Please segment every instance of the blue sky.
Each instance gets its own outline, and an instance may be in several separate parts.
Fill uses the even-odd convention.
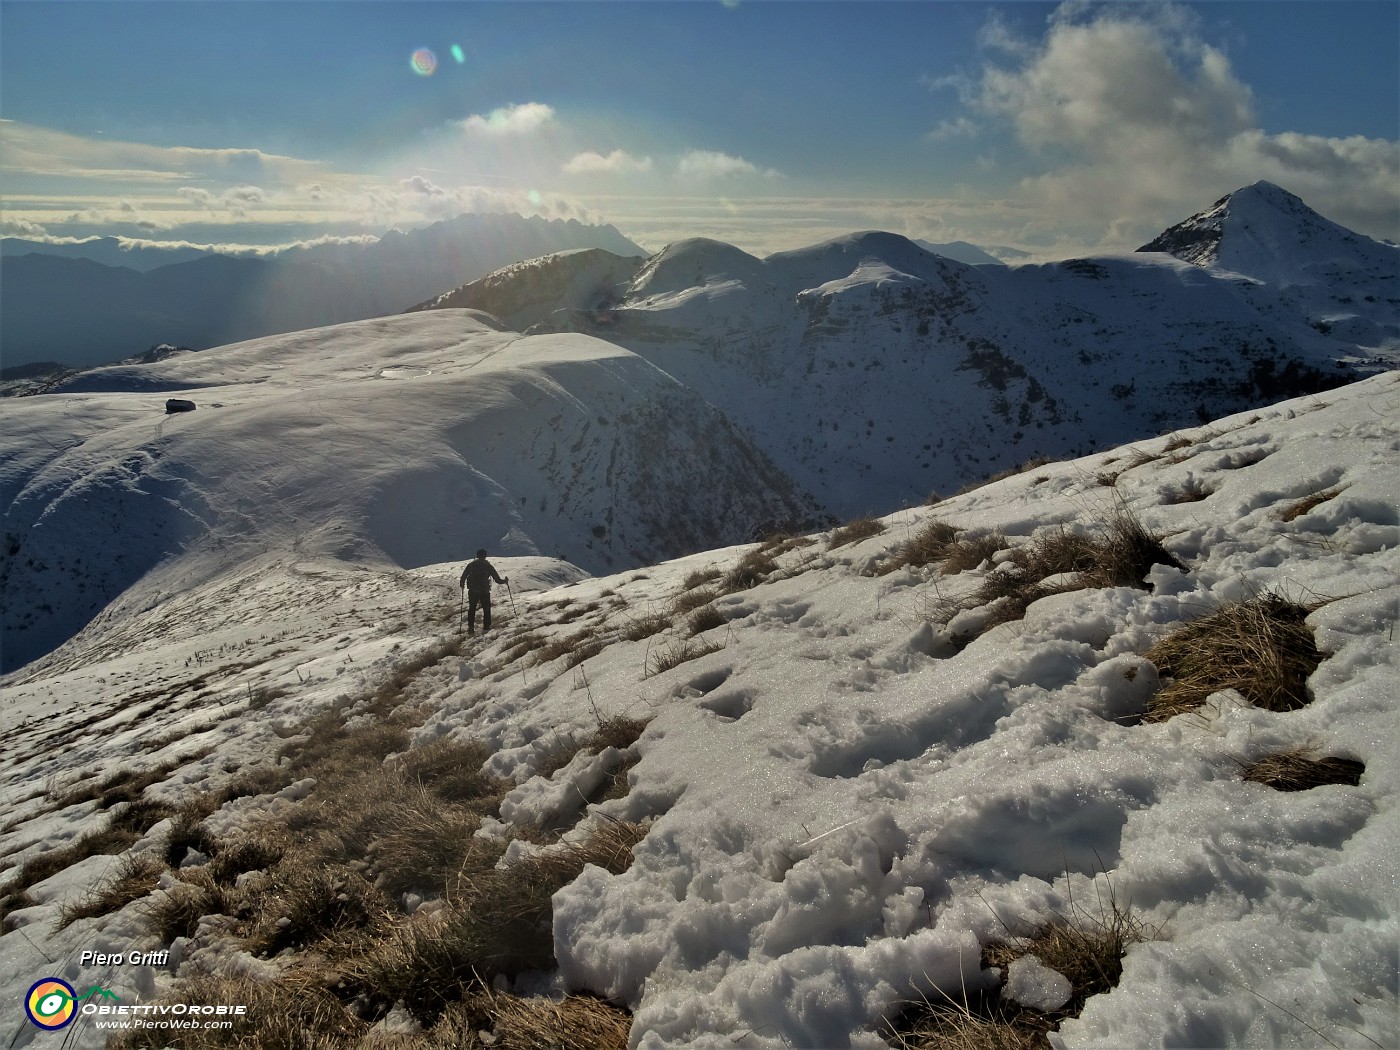
[[[150,240],[269,245],[424,224],[464,210],[515,210],[612,223],[650,249],[682,236],[716,236],[763,254],[855,229],[882,228],[929,239],[1012,245],[1043,255],[1133,246],[1233,189],[1265,177],[1295,192],[1328,216],[1375,236],[1400,237],[1400,4],[1392,0],[1163,4],[859,2],[491,3],[80,3],[0,2],[0,159],[6,232],[59,238],[107,233]],[[428,48],[437,60],[431,76],[413,69],[413,52]]]

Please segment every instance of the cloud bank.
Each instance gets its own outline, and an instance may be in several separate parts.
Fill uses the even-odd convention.
[[[1042,40],[1017,39],[998,18],[990,19],[980,39],[989,56],[979,72],[959,84],[966,104],[982,119],[1009,121],[1019,143],[1039,161],[1044,170],[1021,180],[1020,191],[1048,225],[1069,222],[1098,226],[1105,245],[1126,246],[1154,231],[1164,210],[1188,214],[1231,190],[1264,178],[1284,186],[1336,220],[1352,227],[1397,231],[1396,186],[1400,179],[1400,144],[1391,140],[1267,132],[1261,128],[1251,89],[1237,77],[1225,52],[1204,40],[1195,14],[1174,6],[1095,6],[1066,2],[1052,16]],[[968,131],[968,124],[944,122],[934,134]]]

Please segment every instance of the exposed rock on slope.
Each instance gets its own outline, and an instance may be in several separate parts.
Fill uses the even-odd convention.
[[[612,306],[645,261],[641,256],[623,257],[601,249],[582,249],[548,255],[509,266],[409,309],[410,313],[429,309],[462,308],[481,310],[498,318],[507,326],[521,332],[541,324],[552,330],[567,330],[597,319]]]

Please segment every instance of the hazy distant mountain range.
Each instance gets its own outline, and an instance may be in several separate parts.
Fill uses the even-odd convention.
[[[211,578],[256,555],[412,567],[449,560],[481,544],[505,555],[550,555],[597,574],[745,540],[774,527],[803,528],[914,504],[1037,457],[1066,458],[1359,379],[1400,361],[1400,305],[1393,296],[1400,251],[1329,224],[1275,186],[1252,185],[1164,236],[1194,263],[1160,250],[1028,266],[971,266],[929,253],[903,237],[873,231],[759,259],[718,241],[684,240],[647,259],[585,248],[516,263],[399,314],[79,373],[44,395],[11,399],[0,417],[0,503],[4,503],[5,666],[50,650],[117,599],[134,603]],[[168,269],[225,268],[236,275],[247,260],[206,259]],[[176,391],[199,408],[166,418],[165,396]]]
[[[76,245],[46,245],[6,238],[0,263],[0,310],[3,314],[3,362],[7,368],[40,360],[81,367],[118,361],[162,342],[200,349],[245,339],[398,312],[433,294],[518,260],[572,248],[600,247],[623,256],[647,254],[612,227],[510,215],[465,215],[418,230],[386,233],[376,243],[320,245],[264,257],[216,255],[191,249],[123,249],[112,238]]]

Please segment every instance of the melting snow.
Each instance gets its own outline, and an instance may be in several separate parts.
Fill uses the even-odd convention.
[[[414,744],[454,735],[488,743],[494,771],[522,778],[502,816],[599,815],[653,822],[624,875],[591,867],[553,899],[558,973],[534,982],[615,997],[634,1009],[634,1047],[884,1047],[873,1026],[912,999],[977,984],[981,945],[1110,891],[1163,935],[1128,949],[1121,982],[1051,1036],[1060,1048],[1395,1045],[1400,819],[1400,662],[1393,636],[1400,590],[1400,376],[1391,374],[1115,451],[1042,467],[939,504],[889,515],[884,533],[830,551],[822,541],[781,555],[782,578],[716,599],[726,623],[702,635],[717,651],[653,675],[648,659],[666,637],[628,642],[609,633],[667,606],[693,571],[730,568],[748,548],[730,548],[608,578],[578,578],[547,558],[496,559],[514,594],[497,598],[499,633],[420,675],[413,697],[431,706]],[[50,800],[79,777],[183,755],[184,762],[149,794],[176,799],[281,744],[275,730],[376,679],[435,636],[456,630],[456,562],[405,572],[322,561],[245,566],[124,620],[95,625],[50,663],[6,678],[2,850],[16,864],[98,825],[92,804],[56,810]],[[934,517],[967,529],[1002,529],[1014,546],[1040,529],[1104,518],[1121,499],[1188,568],[1155,567],[1148,590],[1109,588],[1053,594],[958,650],[938,621],[941,600],[971,592],[988,568],[951,576],[911,569],[873,576],[878,559]],[[1288,714],[1262,711],[1220,692],[1198,716],[1148,724],[1137,719],[1158,678],[1141,654],[1178,624],[1262,590],[1324,603],[1307,618],[1326,657],[1309,681],[1313,702]],[[40,882],[0,939],[0,971],[10,1003],[45,974],[110,987],[125,998],[154,995],[172,978],[169,969],[80,967],[79,952],[154,947],[136,906],[54,931],[58,907],[111,869],[101,856]],[[546,779],[526,777],[550,742],[613,714],[649,718],[624,798],[586,807],[580,800],[620,755],[582,757]],[[1240,779],[1240,763],[1303,742],[1366,765],[1360,784],[1284,794]],[[593,625],[611,642],[575,669],[493,665],[493,657],[527,627],[554,637]],[[1059,975],[1027,957],[1007,973],[1013,996],[1044,1006],[1064,993]],[[272,968],[207,931],[186,952],[274,980]],[[292,801],[240,799],[209,822],[223,836]],[[290,694],[256,710],[242,698],[252,683],[289,686]],[[38,1036],[14,1009],[5,1020],[14,1046]],[[1309,495],[1336,492],[1289,521],[1282,513]],[[79,1025],[68,1045],[98,1046],[98,1032]],[[392,1014],[383,1030],[410,1031],[414,1019]],[[1184,485],[1208,494],[1178,503]]]

